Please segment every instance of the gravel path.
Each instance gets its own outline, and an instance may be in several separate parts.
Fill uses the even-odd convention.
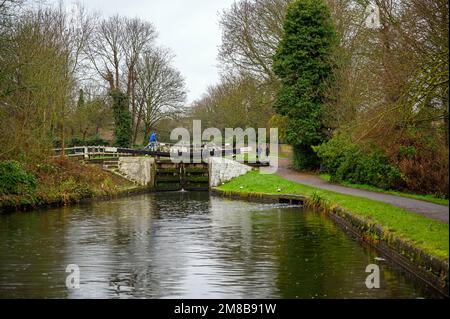
[[[381,193],[338,185],[327,182],[321,179],[319,176],[311,174],[297,172],[289,168],[289,160],[284,159],[280,159],[279,164],[278,175],[288,180],[302,184],[311,186],[338,193],[362,197],[387,203],[422,215],[437,220],[442,221],[448,224],[449,220],[449,206],[441,205],[419,200],[404,197]]]

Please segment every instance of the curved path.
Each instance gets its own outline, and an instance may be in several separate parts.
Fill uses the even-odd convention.
[[[289,168],[289,160],[283,159],[279,159],[279,167],[277,173],[279,176],[291,181],[338,193],[362,197],[390,204],[421,215],[447,223],[449,223],[449,206],[441,205],[419,200],[398,196],[354,188],[329,183],[321,179],[319,176],[311,174],[298,172]]]

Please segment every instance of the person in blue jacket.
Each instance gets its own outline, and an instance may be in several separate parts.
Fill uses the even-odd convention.
[[[156,150],[157,136],[155,132],[153,132],[150,137],[149,143],[149,147],[151,151],[155,151]]]

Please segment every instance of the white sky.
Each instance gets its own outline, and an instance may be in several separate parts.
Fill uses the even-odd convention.
[[[176,56],[174,60],[174,66],[181,72],[185,79],[188,91],[188,103],[200,97],[205,91],[207,86],[216,83],[218,79],[217,59],[218,47],[221,42],[221,31],[218,24],[218,15],[222,10],[230,7],[234,0],[80,0],[88,9],[99,12],[104,16],[110,16],[116,14],[132,17],[139,17],[154,24],[159,34],[158,43],[171,49]],[[71,4],[72,0],[64,0],[65,4]],[[54,2],[59,2],[59,0],[50,0]]]

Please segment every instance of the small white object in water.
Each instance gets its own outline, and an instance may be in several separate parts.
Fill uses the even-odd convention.
[[[385,261],[387,260],[381,257],[375,257],[375,260],[378,261]]]

